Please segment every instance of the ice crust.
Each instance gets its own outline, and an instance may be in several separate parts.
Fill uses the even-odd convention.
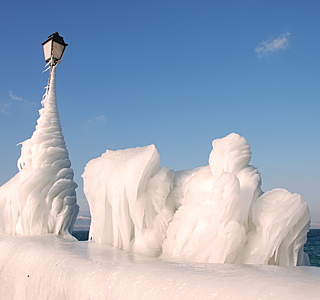
[[[223,138],[214,140],[208,166],[201,167],[194,170],[174,172],[165,167],[160,168],[160,157],[154,145],[129,149],[113,151],[107,150],[101,157],[91,160],[87,165],[83,174],[85,194],[89,203],[92,219],[89,237],[92,242],[100,244],[105,243],[124,250],[144,255],[159,256],[163,259],[175,261],[250,264],[267,264],[285,266],[309,265],[308,257],[303,250],[309,228],[310,217],[307,205],[300,195],[291,193],[284,189],[275,189],[264,194],[261,190],[261,179],[258,170],[249,164],[251,157],[250,146],[245,138],[233,133]]]
[[[71,237],[69,231],[71,232],[74,222],[78,212],[78,207],[76,203],[76,194],[75,190],[77,186],[73,179],[74,174],[72,169],[61,128],[56,102],[55,79],[55,67],[52,68],[50,79],[50,86],[45,95],[42,102],[42,107],[39,111],[40,116],[37,122],[36,128],[31,138],[21,143],[21,155],[18,161],[18,166],[19,172],[0,188],[0,233],[4,234],[21,235],[35,235],[49,233],[53,233]]]
[[[19,237],[5,236],[1,237],[0,246],[0,299],[21,300],[83,300],[96,299],[121,300],[178,299],[185,300],[224,299],[255,300],[259,299],[296,300],[306,299],[311,300],[319,299],[320,291],[320,269],[315,267],[286,267],[259,265],[247,265],[167,262],[151,257],[141,256],[126,252],[110,246],[93,243],[72,241],[59,238],[54,235],[26,236]]]

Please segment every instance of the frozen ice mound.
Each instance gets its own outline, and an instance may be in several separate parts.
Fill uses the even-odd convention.
[[[144,255],[159,256],[163,259],[177,261],[221,263],[269,264],[285,266],[309,265],[308,258],[303,249],[309,227],[310,217],[307,205],[300,195],[293,194],[283,189],[276,189],[263,194],[261,190],[261,177],[256,168],[250,165],[251,155],[250,146],[244,137],[234,133],[223,138],[214,140],[208,166],[201,167],[194,170],[175,172],[166,167],[160,168],[160,157],[154,145],[129,149],[113,151],[108,150],[100,157],[88,162],[83,175],[84,181],[84,189],[90,208],[92,219],[90,234],[91,241],[97,243],[106,243],[125,250]]]
[[[78,207],[76,203],[76,194],[75,190],[77,186],[73,179],[73,172],[66,147],[61,127],[56,103],[55,84],[55,68],[53,68],[51,76],[50,88],[47,92],[42,102],[43,107],[39,111],[40,116],[37,122],[36,128],[31,138],[21,143],[21,155],[18,161],[19,172],[11,179],[0,188],[0,233],[16,235],[35,235],[49,233],[61,234],[69,238],[76,217],[78,212]]]

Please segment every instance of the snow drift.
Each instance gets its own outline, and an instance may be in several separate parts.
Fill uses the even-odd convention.
[[[160,161],[159,155],[154,145],[137,148],[114,151],[107,150],[102,156],[88,162],[83,175],[84,181],[84,190],[89,203],[92,219],[89,237],[91,241],[100,244],[105,243],[125,250],[144,255],[159,256],[167,260],[197,262],[253,264],[268,264],[285,266],[308,265],[308,258],[303,249],[309,227],[310,218],[307,205],[300,195],[291,193],[283,189],[275,189],[266,193],[261,192],[261,179],[257,169],[249,164],[251,157],[250,147],[246,139],[233,132],[224,138],[213,141],[213,148],[209,157],[209,165],[192,170],[175,172],[159,167]]]

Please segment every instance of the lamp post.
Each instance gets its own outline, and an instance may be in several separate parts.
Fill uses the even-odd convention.
[[[44,54],[44,58],[46,62],[50,69],[50,72],[46,94],[48,93],[50,86],[51,77],[53,68],[58,64],[61,62],[66,46],[69,46],[64,41],[63,37],[60,36],[58,32],[55,32],[49,36],[46,41],[42,43]]]

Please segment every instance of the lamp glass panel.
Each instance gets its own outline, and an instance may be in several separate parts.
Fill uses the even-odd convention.
[[[65,46],[55,42],[53,44],[52,53],[52,57],[57,60],[61,60],[64,50]]]
[[[45,61],[47,62],[51,57],[52,41],[53,40],[49,40],[46,44],[43,45],[44,55]]]

